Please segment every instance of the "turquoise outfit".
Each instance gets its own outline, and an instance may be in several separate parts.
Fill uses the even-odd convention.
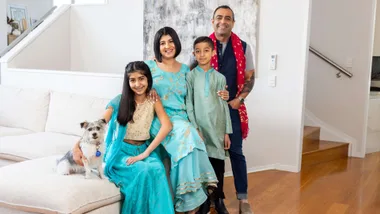
[[[141,145],[134,145],[123,142],[126,132],[126,126],[121,126],[117,121],[117,116],[120,100],[120,94],[110,102],[107,107],[112,106],[113,110],[112,116],[109,122],[108,132],[105,140],[106,150],[104,157],[105,167],[104,171],[106,176],[119,187],[124,199],[121,211],[122,214],[138,213],[145,214],[174,214],[174,207],[170,190],[164,166],[158,155],[155,151],[151,153],[149,157],[128,166],[126,162],[129,157],[136,156],[142,153],[148,147],[148,142]]]
[[[176,211],[181,212],[190,211],[200,206],[207,198],[205,187],[210,184],[216,186],[217,180],[216,176],[208,157],[205,145],[194,126],[189,121],[186,111],[185,97],[187,93],[186,80],[186,75],[190,70],[186,65],[182,64],[181,69],[177,72],[167,72],[160,69],[154,60],[146,61],[151,70],[153,78],[153,87],[157,92],[160,97],[166,112],[170,118],[173,126],[172,130],[166,138],[161,144],[164,148],[161,153],[166,151],[171,160],[171,169],[170,176],[172,187],[174,194],[174,202]],[[156,117],[153,121],[151,129],[151,135],[155,136],[158,132],[161,126],[159,121]]]

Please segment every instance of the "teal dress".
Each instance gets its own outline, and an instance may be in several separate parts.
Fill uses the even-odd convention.
[[[110,102],[106,107],[113,106],[113,111],[105,142],[106,148],[104,157],[105,167],[104,171],[106,176],[119,187],[124,199],[122,205],[121,214],[139,213],[144,214],[174,214],[174,207],[170,190],[163,164],[158,155],[155,151],[151,153],[149,157],[128,166],[126,162],[129,157],[136,156],[146,150],[148,143],[139,146],[130,144],[123,142],[126,132],[126,126],[120,126],[116,119],[120,101],[120,94]]]
[[[187,93],[186,80],[186,75],[190,70],[186,65],[182,64],[181,69],[174,73],[161,70],[157,65],[155,61],[145,61],[151,70],[153,78],[153,88],[156,90],[160,97],[166,112],[170,118],[173,128],[171,132],[161,144],[171,159],[171,169],[170,176],[172,187],[174,194],[174,202],[176,211],[180,212],[184,212],[192,210],[200,206],[207,198],[205,187],[209,185],[214,185],[218,182],[216,176],[208,157],[205,145],[194,126],[189,121],[186,111],[185,97]],[[158,132],[161,125],[157,118],[152,122],[151,135],[155,136]]]

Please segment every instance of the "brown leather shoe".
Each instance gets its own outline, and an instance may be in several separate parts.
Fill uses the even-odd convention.
[[[254,214],[251,208],[249,203],[239,203],[239,214]]]

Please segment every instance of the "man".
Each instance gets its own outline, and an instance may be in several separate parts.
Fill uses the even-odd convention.
[[[242,141],[247,137],[248,131],[248,117],[244,101],[252,89],[254,84],[254,69],[252,52],[249,45],[232,32],[232,28],[234,27],[235,19],[232,9],[229,6],[223,5],[215,9],[212,20],[214,31],[210,36],[214,43],[217,53],[213,58],[211,62],[212,66],[226,77],[230,97],[229,104],[230,113],[233,130],[233,134],[230,134],[231,144],[229,151],[234,178],[234,182],[239,203],[239,213],[244,214],[253,214],[249,204],[247,195],[248,185],[246,160],[242,148]],[[228,213],[222,199],[215,201],[215,208],[218,213]],[[219,185],[223,185],[223,181],[219,181]],[[204,207],[201,207],[200,211],[201,213]]]

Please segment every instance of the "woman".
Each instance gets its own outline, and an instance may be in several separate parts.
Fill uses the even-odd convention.
[[[208,197],[204,187],[212,190],[217,184],[217,179],[214,171],[209,161],[205,145],[197,130],[190,123],[186,112],[185,97],[187,92],[185,75],[190,71],[187,66],[177,61],[176,58],[180,53],[181,49],[181,44],[177,34],[171,27],[165,27],[157,31],[154,40],[154,46],[155,60],[145,61],[151,70],[154,82],[153,87],[160,97],[166,112],[168,114],[173,125],[173,128],[171,132],[162,143],[171,160],[171,165],[170,178],[174,195],[174,201],[176,212],[182,212],[195,213],[197,209]],[[152,125],[151,132],[152,136],[156,135],[161,125],[159,120],[154,120]]]

